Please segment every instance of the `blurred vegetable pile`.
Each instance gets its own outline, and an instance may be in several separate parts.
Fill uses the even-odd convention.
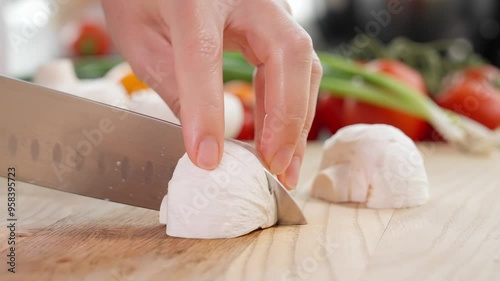
[[[374,124],[379,123],[392,125],[400,129],[411,138],[416,141],[428,140],[435,141],[445,140],[468,151],[485,152],[500,146],[500,70],[484,61],[481,57],[474,53],[468,44],[461,40],[424,43],[415,43],[403,38],[398,38],[386,46],[375,40],[371,39],[360,48],[353,43],[348,50],[318,53],[324,69],[314,122],[309,135],[310,140],[332,134],[342,127],[358,123]],[[251,140],[254,136],[254,92],[251,84],[254,68],[238,53],[223,53],[223,64],[225,91],[239,98],[244,111],[241,129],[236,137],[242,140]],[[76,75],[80,78],[94,78],[102,76],[119,62],[119,58],[107,57],[81,57],[74,60]],[[123,81],[125,88],[129,91],[130,84],[134,87],[147,88],[135,77],[125,77]]]
[[[324,70],[316,114],[309,139],[317,139],[321,132],[327,131],[331,135],[344,126],[359,123],[382,123],[392,125],[399,128],[414,140],[445,140],[468,151],[487,152],[500,144],[500,71],[483,60],[460,41],[443,42],[434,42],[427,44],[414,43],[404,39],[398,39],[386,47],[377,42],[370,43],[370,47],[349,52],[354,58],[342,56],[333,52],[324,52],[319,54]],[[251,82],[253,69],[240,54],[226,53],[224,57],[224,77],[226,81],[237,80]]]

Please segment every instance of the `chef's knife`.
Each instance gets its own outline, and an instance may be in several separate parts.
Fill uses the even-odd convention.
[[[149,209],[158,210],[177,162],[185,152],[180,126],[165,121],[42,87],[29,83],[0,76],[0,176],[6,176],[8,167],[16,167],[18,180],[58,190]],[[285,188],[268,170],[264,168],[272,191],[276,197],[278,205],[278,224],[305,224],[306,221],[299,207]],[[242,145],[255,153],[251,146]]]

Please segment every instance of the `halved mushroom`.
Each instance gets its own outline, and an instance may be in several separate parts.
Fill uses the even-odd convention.
[[[358,124],[343,128],[326,141],[323,148],[324,152],[319,171],[313,183],[311,195],[331,202],[354,202],[365,203],[368,208],[402,208],[423,205],[428,199],[428,180],[422,156],[413,141],[397,128],[391,126],[379,124],[372,125]]]
[[[257,229],[270,227],[277,222],[277,208],[274,196],[270,193],[266,175],[260,162],[255,155],[244,148],[234,143],[226,141],[222,160],[219,166],[213,170],[204,170],[195,166],[186,155],[181,158],[168,185],[168,193],[163,200],[160,210],[160,222],[167,225],[166,233],[171,236],[189,238],[209,239],[214,238],[230,238],[243,235]]]

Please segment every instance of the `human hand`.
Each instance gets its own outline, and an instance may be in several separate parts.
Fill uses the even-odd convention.
[[[119,50],[131,65],[136,74],[157,91],[181,121],[186,150],[192,162],[201,168],[214,169],[219,163],[223,153],[224,125],[222,67],[222,50],[239,50],[256,69],[254,80],[256,95],[256,147],[268,167],[289,189],[296,186],[309,131],[314,115],[318,90],[322,74],[321,65],[314,51],[310,37],[292,17],[288,3],[284,0],[128,0],[102,0],[110,32]],[[153,72],[161,65],[161,76]]]

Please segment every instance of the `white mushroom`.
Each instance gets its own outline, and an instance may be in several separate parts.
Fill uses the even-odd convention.
[[[110,81],[117,82],[115,83],[120,83],[123,78],[132,73],[133,73],[131,66],[126,62],[122,62],[118,64],[117,64],[106,73],[105,78]]]
[[[135,92],[130,98],[124,87],[120,82],[123,77],[132,72],[128,63],[123,63],[119,64],[109,71],[103,78],[79,80],[76,75],[73,64],[70,59],[58,59],[45,64],[40,67],[35,76],[34,82],[40,85],[57,90],[95,101],[133,111],[177,124],[181,124],[179,120],[159,95],[153,89],[147,89]],[[242,102],[234,95],[230,93],[224,93],[225,138],[236,138],[242,129],[244,121],[244,108]]]
[[[109,80],[102,78],[104,79],[94,79],[82,80],[77,84],[73,90],[73,93],[78,96],[95,101],[121,108],[125,109],[129,109],[129,99],[128,95],[126,91],[121,84]]]
[[[110,105],[126,109],[128,109],[129,98],[127,93],[121,84],[109,78],[79,80],[76,75],[73,64],[70,59],[59,59],[47,63],[41,66],[38,70],[34,79],[34,83],[50,88],[84,98]]]
[[[311,195],[331,202],[356,202],[365,203],[368,208],[402,208],[423,205],[428,199],[428,180],[422,157],[414,142],[398,129],[391,126],[379,124],[372,125],[358,124],[343,128],[324,143],[324,153],[319,171],[313,183]]]
[[[244,108],[242,103],[240,99],[233,94],[229,93],[224,93],[224,105],[225,127],[225,138],[236,138],[239,134],[243,126],[244,120]]]
[[[69,92],[74,89],[76,84],[78,83],[78,79],[76,75],[72,61],[68,59],[57,59],[43,65],[39,67],[34,77],[33,82],[42,86],[64,92]]]
[[[270,227],[277,222],[277,209],[274,196],[270,193],[265,173],[260,162],[253,154],[237,144],[226,141],[222,162],[216,169],[210,171],[197,168],[186,155],[181,158],[168,185],[168,193],[163,200],[160,210],[160,222],[167,225],[166,233],[171,236],[189,238],[211,239],[216,238],[230,238],[243,235],[257,229]]]
[[[172,111],[169,107],[164,101],[154,90],[150,89],[146,89],[144,90],[136,91],[131,97],[129,106],[130,110],[146,115],[150,116],[177,124],[181,124],[179,120]]]
[[[174,123],[179,124],[181,123],[169,107],[155,91],[151,89],[147,89],[143,90],[137,91],[131,96],[129,107],[130,110],[146,115]],[[244,110],[243,105],[239,99],[234,95],[229,93],[225,93],[224,96],[225,137],[228,138],[236,138],[241,130],[244,122]]]

